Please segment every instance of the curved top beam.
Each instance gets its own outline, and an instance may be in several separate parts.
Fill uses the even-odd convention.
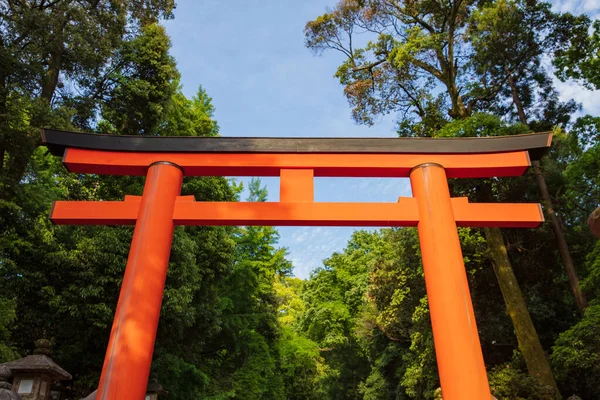
[[[71,132],[43,129],[42,134],[43,142],[53,154],[62,156],[67,148],[114,151],[135,152],[204,153],[296,153],[409,154],[477,154],[528,151],[531,159],[536,160],[540,158],[550,145],[553,133],[538,133],[508,136],[453,138],[286,138],[256,137],[175,137],[107,135]]]

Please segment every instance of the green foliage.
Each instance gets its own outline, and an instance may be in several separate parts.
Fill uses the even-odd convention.
[[[13,199],[35,148],[41,144],[39,128],[44,127],[70,129],[74,127],[88,129],[94,125],[99,106],[108,100],[115,88],[113,80],[119,67],[113,64],[113,60],[121,60],[126,47],[123,42],[135,43],[139,32],[153,29],[148,27],[162,18],[170,18],[175,5],[173,0],[130,0],[117,2],[106,0],[90,2],[58,1],[36,1],[27,2],[1,2],[0,8],[0,174],[2,181],[0,188],[0,199]],[[130,58],[129,67],[134,68],[139,60]],[[147,46],[147,52],[154,51]],[[138,87],[145,85],[138,81]],[[145,75],[152,81],[153,76]]]
[[[492,394],[499,400],[511,400],[530,399],[532,400],[543,399],[543,392],[539,386],[533,378],[527,375],[510,363],[495,366],[488,374],[490,387]]]
[[[203,389],[208,383],[209,378],[203,373],[193,364],[189,363],[178,357],[169,353],[163,354],[158,353],[155,358],[153,365],[162,382],[173,382],[177,384],[169,386],[168,390],[170,397],[180,400],[193,400],[197,399],[202,395]]]
[[[189,100],[179,91],[172,96],[165,110],[166,114],[165,119],[159,127],[161,134],[165,136],[217,136],[219,132],[218,124],[212,119],[214,111],[210,98],[200,85],[196,96]]]
[[[12,361],[16,355],[7,342],[10,336],[10,330],[12,323],[16,320],[15,305],[13,300],[4,298],[0,298],[0,362]]]
[[[498,117],[494,115],[485,113],[477,113],[467,118],[453,121],[447,124],[434,135],[437,137],[477,137],[498,136],[519,134],[530,133],[529,128],[523,124],[507,124]]]
[[[600,89],[600,20],[592,21],[585,15],[575,16],[569,13],[562,15],[558,16],[556,25],[557,29],[554,35],[558,45],[553,63],[557,70],[557,77],[563,81],[570,79],[574,79],[579,81],[588,88],[593,89]]]
[[[115,58],[114,65],[115,72],[105,78],[112,83],[113,88],[101,107],[102,117],[110,124],[102,126],[104,130],[111,133],[134,135],[156,135],[160,127],[159,123],[165,118],[165,110],[176,90],[179,76],[174,60],[168,53],[170,46],[170,41],[163,26],[156,23],[141,27],[139,35],[122,44]],[[185,110],[187,105],[180,99],[183,104],[178,104],[174,107]]]
[[[361,382],[359,386],[359,391],[362,395],[364,400],[377,400],[382,399],[389,398],[390,392],[389,384],[379,368],[374,368],[371,373],[364,382]]]
[[[560,335],[552,349],[551,361],[555,367],[557,378],[570,392],[575,393],[583,398],[597,398],[600,394],[600,384],[599,380],[600,366],[600,341],[598,334],[600,327],[600,306],[596,304],[587,308],[583,319]]]
[[[240,355],[243,359],[243,363],[240,368],[235,371],[232,377],[234,397],[241,399],[283,399],[283,386],[281,381],[281,377],[276,369],[275,361],[271,354],[268,343],[266,341],[264,336],[256,332],[248,330],[244,330],[241,334],[238,339],[242,343]]]
[[[443,85],[448,91],[442,95],[448,114],[453,117],[466,117],[472,105],[466,105],[459,93],[457,78],[462,80],[462,72],[466,69],[458,64],[456,57],[468,48],[464,35],[468,22],[468,16],[475,2],[469,1],[453,1],[441,4],[434,1],[411,2],[380,0],[367,1],[341,1],[329,12],[306,24],[305,31],[305,45],[316,52],[335,50],[341,52],[345,59],[336,74],[353,109],[353,117],[358,123],[373,124],[375,116],[399,111],[401,119],[428,119],[432,112],[428,109],[434,101],[430,93],[437,85]],[[354,43],[365,43],[364,39],[358,42],[356,35],[365,31],[370,34],[365,46],[359,47]]]
[[[322,376],[324,367],[317,343],[307,338],[295,330],[283,325],[278,343],[279,351],[279,361],[281,368],[281,372],[285,390],[285,398],[290,400],[311,399],[317,399],[322,398],[319,394],[318,379]]]

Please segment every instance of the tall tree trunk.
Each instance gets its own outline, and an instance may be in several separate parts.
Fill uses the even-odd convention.
[[[543,173],[540,162],[536,160],[532,162],[534,171],[542,197],[543,202],[546,213],[550,218],[550,222],[557,242],[562,261],[568,276],[571,288],[573,292],[579,312],[583,315],[585,310],[588,305],[587,301],[579,286],[579,281],[571,254],[566,241],[559,216],[555,213],[552,201]],[[517,109],[520,121],[527,126],[527,121],[522,103],[520,99],[517,86],[510,70],[505,66],[504,68],[511,90],[513,101]]]
[[[561,399],[551,368],[536,331],[510,261],[500,228],[484,228],[488,249],[488,253],[505,302],[507,313],[511,319],[517,340],[519,349],[522,354],[529,373],[538,383],[546,389],[544,400],[554,399]],[[485,182],[479,188],[477,201],[488,202],[492,200],[492,188],[490,182]]]
[[[41,98],[46,100],[51,103],[54,94],[59,80],[60,68],[61,66],[63,49],[61,49],[51,53],[49,61],[48,69],[45,75],[42,80],[42,89]]]
[[[527,120],[524,112],[524,108],[520,99],[518,92],[518,87],[517,87],[511,72],[508,67],[508,66],[504,65],[504,70],[507,76],[507,80],[511,89],[512,98],[517,110],[519,116],[519,120],[524,124],[527,125]]]
[[[464,119],[469,117],[469,112],[463,101],[458,88],[457,88],[455,83],[450,83],[447,87],[448,92],[450,96],[452,104],[451,110],[449,111],[449,115],[454,119]]]
[[[8,165],[5,166],[5,158],[10,155],[10,151],[8,147],[9,135],[11,134],[8,119],[8,109],[7,104],[8,102],[5,82],[6,78],[5,74],[1,74],[0,77],[0,199],[8,198],[8,187],[7,189],[8,180],[7,173]]]
[[[562,229],[562,224],[559,217],[554,210],[549,192],[541,167],[540,161],[537,160],[532,162],[533,167],[542,196],[545,210],[550,219],[551,225],[558,244],[559,251],[569,279],[570,285],[576,301],[577,306],[582,316],[583,316],[588,304],[585,296],[580,289],[579,282],[574,263],[572,258]]]
[[[485,234],[493,267],[507,308],[507,313],[511,318],[518,342],[519,349],[522,353],[530,375],[536,379],[544,388],[544,399],[562,399],[549,364],[532,321],[517,281],[508,256],[501,232],[499,228],[485,228]]]
[[[543,399],[548,400],[562,399],[551,369],[530,316],[520,288],[516,279],[501,232],[499,228],[486,228],[485,232],[489,255],[507,308],[507,313],[511,319],[520,350],[523,356],[530,375],[548,391]],[[480,188],[478,196],[480,201],[490,201],[492,197],[491,187],[489,183],[484,183]],[[456,104],[463,104],[464,115],[459,118],[468,118],[468,112],[463,103],[457,89],[456,93],[458,100]],[[448,91],[457,86],[448,84]]]
[[[446,77],[447,80],[446,85],[451,101],[452,106],[449,115],[455,119],[464,119],[469,117],[469,112],[463,101],[459,89],[456,84],[457,69],[456,62],[454,55],[454,41],[455,29],[453,24],[449,27],[448,38],[447,53],[445,57],[442,51],[438,56],[441,65],[442,75]]]
[[[30,125],[27,132],[12,132],[13,135],[23,135],[18,138],[18,144],[13,144],[13,148],[19,151],[11,151],[10,147],[6,148],[10,158],[3,174],[6,178],[5,186],[0,194],[0,198],[4,199],[8,199],[13,196],[18,185],[25,173],[28,163],[36,148],[42,144],[39,129],[48,123],[46,113],[34,113],[31,118]],[[50,54],[48,69],[41,80],[41,85],[42,89],[40,97],[47,102],[48,107],[51,107],[51,103],[55,93],[59,78],[62,62],[62,55],[64,51],[63,46]]]

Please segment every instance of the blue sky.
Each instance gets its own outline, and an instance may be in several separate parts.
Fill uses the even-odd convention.
[[[215,116],[222,136],[338,137],[395,137],[394,117],[381,118],[374,127],[357,126],[351,119],[350,110],[339,84],[333,75],[343,56],[330,52],[317,57],[304,47],[303,29],[305,24],[336,4],[334,0],[178,0],[174,20],[165,23],[173,45],[171,53],[175,58],[182,76],[183,91],[189,97],[194,95],[199,85],[203,86],[212,97],[216,110]],[[305,278],[335,251],[343,249],[354,228],[308,227],[280,227],[280,245],[289,249],[289,258],[293,263],[296,276]],[[340,179],[318,178],[315,183],[315,201],[350,201],[395,202],[399,196],[410,196],[409,182],[404,179]],[[599,93],[588,91],[577,85],[557,83],[563,98],[573,98],[583,103],[585,112],[600,115]],[[579,13],[584,12],[597,18],[600,13],[600,4],[595,0],[553,2],[558,10]],[[269,200],[277,202],[279,195],[278,178],[262,178],[269,191]]]

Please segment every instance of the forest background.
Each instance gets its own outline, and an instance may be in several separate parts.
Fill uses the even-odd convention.
[[[357,124],[374,125],[385,115],[392,116],[398,137],[454,137],[504,135],[553,130],[553,149],[522,178],[452,181],[452,192],[478,201],[543,202],[547,222],[537,230],[459,229],[486,364],[493,394],[500,399],[557,399],[577,395],[586,400],[600,398],[600,247],[585,222],[600,201],[600,117],[581,114],[581,104],[559,98],[554,81],[573,81],[585,88],[600,89],[600,23],[585,15],[557,12],[547,3],[534,1],[344,0],[308,21],[297,37],[314,53],[340,53],[340,67],[331,71],[339,81]],[[47,221],[52,200],[111,200],[142,192],[143,178],[68,174],[40,143],[40,127],[128,135],[213,136],[220,134],[210,95],[201,87],[190,99],[183,92],[164,22],[173,18],[175,4],[170,0],[0,0],[0,10],[0,308],[0,363],[30,354],[35,339],[46,338],[54,343],[53,358],[73,375],[68,396],[76,400],[96,389],[133,229],[124,227],[58,227]],[[354,232],[344,250],[333,254],[305,280],[294,278],[285,249],[278,246],[279,231],[270,227],[178,227],[175,232],[152,370],[174,399],[430,399],[440,394],[417,235],[414,229],[384,229]],[[245,192],[238,182],[216,177],[185,179],[183,193],[205,201],[267,201],[267,191],[258,179],[248,182]]]

